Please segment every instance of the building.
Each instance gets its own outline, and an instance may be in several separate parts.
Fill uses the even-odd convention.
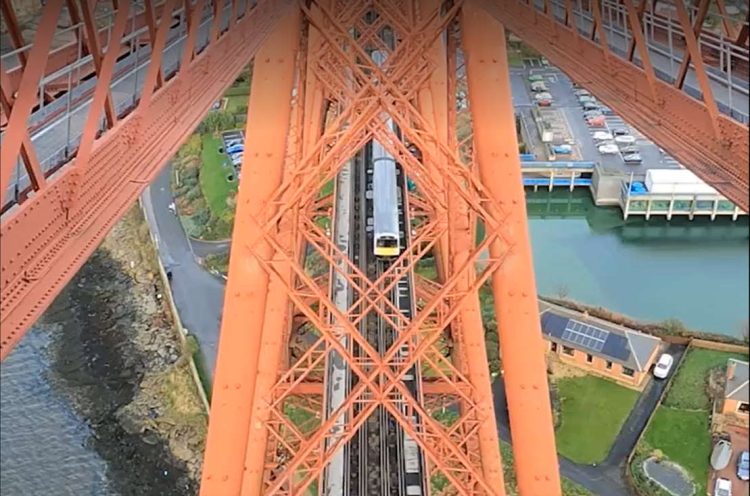
[[[722,413],[735,413],[747,417],[750,412],[750,402],[749,395],[750,391],[749,382],[749,363],[734,359],[729,359],[727,366]]]
[[[548,350],[558,356],[561,360],[614,380],[625,385],[637,388],[641,387],[658,355],[662,343],[659,338],[632,330],[560,307],[540,302],[542,333],[548,343]]]

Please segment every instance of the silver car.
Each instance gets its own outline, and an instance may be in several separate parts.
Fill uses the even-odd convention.
[[[746,481],[750,480],[750,452],[746,451],[742,451],[738,457],[737,462],[737,477],[741,480]]]

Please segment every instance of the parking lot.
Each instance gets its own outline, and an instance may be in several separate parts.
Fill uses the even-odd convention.
[[[231,164],[234,174],[239,180],[241,173],[240,169],[244,151],[244,132],[240,130],[233,130],[222,132],[223,153],[227,155],[228,159],[224,164]],[[241,150],[243,151],[232,153],[232,150]]]
[[[733,426],[728,429],[732,446],[732,457],[727,467],[717,473],[714,471],[710,474],[709,485],[710,494],[713,494],[715,483],[718,478],[724,478],[729,479],[732,483],[732,496],[750,496],[750,482],[740,480],[737,476],[737,460],[740,453],[749,449],[748,445],[749,441],[748,432],[747,428]]]
[[[517,73],[512,75],[512,89],[514,93],[514,105],[526,107],[526,102],[533,106],[537,105],[535,96],[530,79],[543,81],[546,91],[551,97],[551,105],[539,108],[545,120],[549,119],[547,127],[555,132],[557,144],[561,142],[572,144],[573,152],[570,156],[558,159],[586,160],[599,162],[605,169],[641,175],[649,168],[680,168],[680,164],[667,154],[637,130],[625,123],[623,119],[604,108],[603,104],[593,99],[593,114],[602,116],[598,123],[601,127],[592,127],[587,123],[582,105],[572,82],[564,73],[553,67],[532,67],[526,66],[523,75]],[[595,132],[632,136],[633,143],[616,143],[614,139],[597,142],[594,138]],[[618,145],[616,152],[610,154],[600,153],[599,147],[602,143],[614,145]],[[623,157],[623,150],[634,160],[626,163]],[[515,95],[521,91],[521,77],[525,95]],[[636,154],[640,156],[640,163],[631,155]],[[538,157],[545,161],[547,157]]]

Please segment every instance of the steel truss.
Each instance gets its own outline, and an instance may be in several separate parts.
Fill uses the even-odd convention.
[[[657,76],[644,32],[643,18],[648,6],[655,12],[656,1],[598,0],[482,0],[482,6],[511,31],[542,53],[546,58],[588,89],[630,123],[731,200],[744,211],[748,211],[749,162],[747,108],[741,109],[745,116],[744,122],[733,119],[731,108],[720,111],[707,69],[714,51],[732,53],[739,66],[734,74],[729,68],[728,77],[738,77],[748,84],[747,20],[739,31],[727,17],[723,0],[699,0],[688,10],[684,0],[658,0],[674,9],[676,19],[665,20],[677,42],[685,47],[677,77],[666,79]],[[705,38],[704,24],[709,7],[713,2],[721,15],[722,25],[726,38],[717,45],[717,50],[710,50],[699,44],[701,37]],[[629,43],[626,54],[617,54],[608,41],[612,29],[624,30]],[[702,101],[686,93],[684,85],[688,67],[693,70],[698,83]]]
[[[101,134],[100,117],[106,112],[114,60],[128,21],[131,2],[117,2],[108,48],[104,56],[95,42],[90,44],[92,56],[100,60],[96,63],[98,80],[76,157],[57,172],[46,177],[39,168],[29,137],[26,121],[37,102],[38,83],[44,74],[55,29],[63,4],[62,0],[50,0],[42,10],[37,35],[25,61],[18,91],[14,93],[4,67],[2,74],[2,102],[10,121],[3,134],[0,161],[0,191],[6,192],[20,154],[34,189],[28,198],[2,215],[0,262],[2,269],[0,316],[0,356],[4,357],[90,255],[113,225],[126,211],[200,121],[214,102],[219,98],[254,55],[276,21],[288,11],[291,1],[265,1],[246,11],[234,9],[228,30],[220,34],[218,16],[214,17],[209,43],[199,55],[195,54],[194,33],[198,23],[191,22],[179,71],[163,84],[159,85],[161,60],[167,31],[180,2],[167,0],[162,5],[158,18],[151,2],[146,2],[148,17],[156,19],[151,40],[152,58],[139,100],[126,116],[113,116],[112,128]],[[93,16],[84,15],[84,23],[93,22]],[[97,29],[88,28],[90,35]]]
[[[658,19],[652,2],[524,0],[378,0],[370,1],[214,0],[112,1],[105,27],[97,13],[98,0],[48,0],[41,9],[34,41],[24,39],[11,2],[2,2],[2,19],[16,49],[0,71],[3,134],[0,155],[0,192],[5,195],[20,157],[31,186],[0,218],[0,357],[5,357],[246,65],[256,56],[245,161],[237,212],[202,489],[205,494],[299,494],[313,486],[336,451],[346,444],[377,406],[384,407],[419,444],[431,475],[447,482],[447,494],[504,494],[503,479],[477,293],[482,284],[492,285],[501,343],[518,483],[522,494],[556,495],[560,491],[509,85],[502,23],[747,211],[749,129],[717,104],[707,67],[731,72],[747,79],[748,24],[730,21],[723,0],[700,0],[689,10],[678,0],[668,29],[675,32],[684,55],[673,81],[657,77],[646,42],[645,19]],[[419,192],[407,195],[415,232],[408,250],[375,282],[332,242],[319,221],[333,210],[333,197],[319,197],[320,189],[371,139],[379,140],[417,184]],[[81,141],[69,162],[44,171],[30,135],[29,117],[36,107],[55,101],[68,86],[75,66],[76,78],[97,77]],[[111,88],[117,57],[146,44],[152,52],[142,91],[134,106],[117,112]],[[359,380],[337,411],[324,419],[325,364],[334,350]],[[372,311],[399,335],[382,356],[357,331],[359,323]],[[413,274],[418,305],[411,319],[401,314],[387,296],[405,274]],[[358,296],[345,312],[334,306],[327,290],[335,272],[345,278]],[[176,27],[186,36],[176,73],[161,70],[168,33]],[[423,379],[421,403],[408,394],[401,379],[416,363],[433,371]],[[629,43],[624,57],[613,52],[608,41],[613,18],[623,19]],[[701,29],[711,1],[716,1],[724,39],[717,41]],[[303,325],[315,338],[293,357],[288,348],[292,332]],[[434,281],[412,273],[417,263],[430,253],[436,256],[438,276]],[[459,416],[449,427],[436,421],[434,413],[458,405]],[[385,66],[378,69],[367,56],[368,47],[391,52]],[[310,274],[303,265],[311,252],[327,266],[323,274]],[[290,405],[310,413],[309,423],[293,424],[286,414]],[[703,96],[700,101],[686,93],[685,80],[692,70]],[[398,41],[391,51],[378,36],[387,25]],[[456,111],[458,87],[468,95],[468,110]],[[198,43],[199,25],[211,21],[207,44]],[[399,126],[403,141],[384,125],[386,114]],[[469,116],[472,134],[459,137],[458,125]],[[478,219],[487,233],[478,247],[474,243]],[[77,41],[58,44],[54,39],[67,30]],[[347,420],[344,430],[330,429],[343,416]],[[57,28],[66,11],[71,28]],[[447,335],[453,344],[449,357],[443,350]],[[378,12],[374,20],[364,20],[368,9]],[[410,350],[407,360],[397,352],[405,346]]]
[[[457,494],[505,494],[477,290],[490,279],[495,290],[511,412],[519,485],[525,494],[559,494],[560,490],[543,353],[531,263],[502,28],[471,2],[456,2],[445,11],[434,1],[383,2],[322,2],[302,6],[303,17],[286,17],[256,57],[246,136],[248,149],[256,151],[243,163],[243,182],[239,195],[202,486],[203,494],[303,494],[317,482],[337,451],[343,448],[377,407],[383,407],[420,446],[432,476],[441,478]],[[409,248],[374,282],[331,239],[319,224],[322,203],[317,194],[371,138],[382,144],[417,184],[419,194],[410,195],[414,233]],[[466,164],[456,150],[454,103],[448,92],[455,87],[455,41],[447,42],[443,34],[457,22],[471,26],[460,39],[468,62],[470,101],[504,101],[473,113],[478,162]],[[287,417],[287,408],[305,394],[318,398],[323,393],[325,362],[335,351],[358,379],[342,404],[327,418],[318,412],[317,425],[302,428]],[[439,251],[444,274],[441,282],[420,280],[416,313],[408,320],[388,297],[398,282],[432,251]],[[346,312],[340,310],[329,296],[326,282],[305,271],[305,254],[311,251],[326,264],[326,272],[344,278],[357,296]],[[381,356],[358,330],[358,324],[373,311],[398,334],[393,345]],[[303,316],[315,337],[301,356],[291,357],[287,350],[293,316]],[[424,387],[425,402],[415,401],[400,380],[416,363],[435,371]],[[449,426],[441,425],[432,414],[447,404],[459,405],[459,418]],[[371,48],[390,52],[382,69],[368,58]],[[449,330],[456,345],[448,359],[439,342]],[[398,44],[390,51],[378,35],[385,29],[391,29]],[[486,238],[475,247],[474,232],[477,218],[486,226]],[[404,134],[401,141],[384,123],[388,115]],[[415,145],[422,155],[418,159],[405,144]],[[481,252],[491,252],[477,271]],[[410,350],[406,358],[397,352],[405,346]],[[362,350],[352,354],[353,342]]]

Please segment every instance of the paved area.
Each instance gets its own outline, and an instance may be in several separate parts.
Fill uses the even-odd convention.
[[[718,472],[712,471],[709,480],[709,490],[713,490],[716,479],[720,477],[728,479],[732,482],[732,496],[750,496],[750,482],[740,480],[737,476],[737,462],[739,455],[742,451],[750,450],[750,441],[747,428],[735,427],[730,427],[728,433],[731,440],[733,453],[730,461],[727,467]]]
[[[680,168],[680,164],[644,136],[641,132],[629,125],[620,117],[616,115],[605,116],[605,128],[590,128],[585,121],[583,111],[574,92],[573,82],[559,69],[552,67],[527,67],[522,70],[514,72],[512,79],[513,100],[517,111],[525,118],[530,134],[537,131],[529,108],[534,105],[531,101],[529,84],[526,79],[531,75],[542,76],[554,100],[552,108],[541,109],[541,115],[547,119],[556,135],[564,141],[570,140],[574,142],[575,152],[571,159],[595,161],[608,170],[629,174],[643,175],[650,168]],[[613,155],[600,154],[592,134],[597,131],[611,132],[616,129],[626,129],[636,140],[635,144],[643,160],[640,164],[626,164],[620,153]],[[532,139],[539,140],[538,132]],[[529,101],[528,109],[525,103],[516,103]],[[543,161],[547,157],[537,157]]]
[[[672,494],[683,496],[692,496],[695,492],[695,487],[687,475],[682,468],[675,464],[667,461],[659,461],[653,457],[643,461],[643,470],[647,476]]]
[[[223,307],[224,282],[204,270],[202,266],[197,263],[196,256],[177,216],[172,213],[168,207],[173,200],[169,178],[172,169],[168,165],[143,195],[143,199],[149,224],[156,239],[159,255],[165,268],[172,271],[172,294],[183,324],[196,338],[201,348],[205,362],[212,379],[215,368],[221,316]]]

